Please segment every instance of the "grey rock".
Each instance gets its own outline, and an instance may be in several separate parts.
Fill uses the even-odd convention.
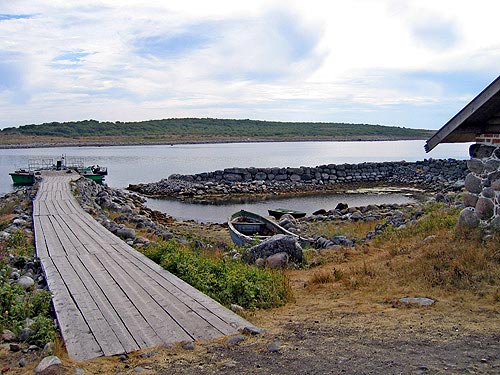
[[[500,160],[496,160],[492,159],[487,161],[484,163],[484,168],[486,172],[491,172],[498,171],[498,170],[500,166]]]
[[[137,373],[139,373],[144,372],[144,368],[140,366],[138,366],[134,368],[133,371]]]
[[[194,342],[187,342],[189,343],[185,343],[182,347],[184,348],[182,349],[189,350],[193,350],[195,349],[195,345]]]
[[[255,264],[256,266],[261,268],[265,267],[265,265],[266,263],[264,258],[263,258],[260,257],[255,260]]]
[[[35,283],[33,279],[31,277],[27,276],[21,276],[17,282],[18,284],[26,290],[32,287]]]
[[[229,361],[224,363],[224,367],[228,368],[232,368],[236,367],[238,363],[236,361],[232,360],[233,361]]]
[[[296,238],[290,235],[277,234],[257,245],[250,248],[242,255],[242,259],[246,262],[251,264],[255,263],[255,260],[259,258],[266,258],[274,254],[285,252],[289,255],[290,259],[297,262],[302,262],[303,258],[303,251],[300,245],[297,241]]]
[[[25,358],[21,358],[18,363],[19,365],[19,367],[24,368],[26,366],[27,362]]]
[[[465,189],[469,192],[473,193],[478,194],[482,191],[482,184],[481,180],[472,173],[470,173],[466,176],[465,181]]]
[[[465,192],[462,196],[464,204],[467,207],[475,207],[476,203],[477,203],[478,197],[477,195],[471,193]]]
[[[116,231],[116,235],[121,238],[126,239],[135,239],[136,236],[135,231],[134,229],[124,227],[126,228],[118,228]]]
[[[495,231],[500,231],[500,216],[498,216],[494,218],[490,224],[491,229]]]
[[[457,228],[464,229],[473,229],[478,227],[480,222],[476,214],[475,213],[475,209],[469,207],[462,210],[459,216],[457,224]]]
[[[249,335],[257,335],[261,334],[265,332],[265,329],[260,328],[252,326],[247,326],[240,329],[240,330],[242,334]]]
[[[495,190],[490,187],[483,189],[481,195],[486,198],[494,198],[495,196]]]
[[[493,179],[495,180],[491,180],[491,184],[490,187],[496,191],[500,191],[500,179]]]
[[[483,160],[477,159],[469,159],[471,160],[467,160],[467,166],[470,171],[476,174],[481,174],[484,170],[484,165],[482,161]]]
[[[19,336],[19,340],[23,342],[28,341],[33,333],[33,331],[29,328],[23,328],[20,333]]]
[[[231,304],[230,307],[231,310],[235,312],[244,311],[244,308],[242,306],[235,304]]]
[[[20,276],[19,272],[15,271],[14,271],[12,272],[11,272],[9,277],[13,280],[17,280],[21,277]]]
[[[74,374],[75,375],[83,375],[85,374],[85,370],[81,368],[77,367],[76,369],[75,367]]]
[[[242,335],[237,335],[232,337],[231,337],[227,339],[227,343],[234,345],[238,344],[246,340],[246,336]]]
[[[410,304],[422,306],[429,306],[433,305],[436,301],[432,299],[424,297],[404,297],[399,300],[401,303],[406,304]]]
[[[282,345],[281,342],[275,341],[273,342],[271,342],[267,347],[268,351],[272,353],[276,353],[280,351]]]
[[[9,346],[9,350],[13,352],[19,352],[20,350],[20,345],[15,343],[11,343]]]
[[[11,331],[6,329],[2,331],[1,340],[8,343],[13,342],[17,340],[17,336]]]
[[[475,208],[475,212],[477,216],[480,220],[487,220],[491,218],[493,216],[494,212],[494,204],[492,200],[488,198],[480,197],[477,203]]]
[[[483,159],[491,157],[491,156],[496,149],[496,147],[488,145],[480,144],[472,144],[469,149],[469,153],[472,158]]]
[[[266,258],[266,265],[270,268],[275,269],[279,269],[286,268],[288,261],[289,255],[285,252],[281,252],[272,255]]]
[[[142,353],[138,356],[141,358],[149,358],[154,356],[158,354],[157,352],[150,352],[152,351],[148,352]]]
[[[62,364],[61,360],[56,356],[50,356],[43,358],[39,364],[37,366],[34,371],[37,374],[41,373],[48,369],[49,367],[56,366],[61,366]]]

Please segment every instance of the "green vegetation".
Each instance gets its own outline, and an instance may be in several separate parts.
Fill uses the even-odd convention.
[[[152,244],[141,250],[148,257],[191,285],[224,305],[237,304],[248,309],[277,307],[285,304],[292,297],[288,279],[281,272],[259,268],[246,264],[241,261],[223,257],[217,254],[204,253],[179,244],[174,241],[169,241]]]
[[[57,122],[26,125],[17,128],[12,127],[1,130],[0,135],[39,136],[46,136],[70,138],[95,137],[140,137],[153,143],[159,137],[169,137],[173,139],[204,139],[204,137],[215,138],[222,140],[226,138],[235,139],[257,138],[283,140],[292,139],[381,139],[423,139],[428,137],[434,132],[427,130],[364,124],[330,123],[296,122],[279,122],[248,120],[200,118],[183,118],[179,119],[167,119],[136,122],[101,122],[94,120],[89,120],[61,123]]]
[[[9,275],[11,271],[7,261],[9,253],[20,257],[18,262],[22,262],[22,256],[33,255],[33,249],[23,232],[19,231],[6,240],[0,242],[0,331],[7,329],[17,334],[24,328],[27,319],[34,320],[29,327],[32,332],[29,338],[29,343],[42,346],[49,342],[53,341],[55,337],[55,329],[51,312],[51,296],[50,292],[42,290],[25,290],[19,285],[15,283],[9,284]]]

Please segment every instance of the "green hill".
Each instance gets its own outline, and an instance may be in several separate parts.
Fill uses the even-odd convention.
[[[364,124],[333,123],[293,122],[279,122],[247,120],[200,118],[177,118],[134,122],[101,122],[94,120],[88,120],[62,123],[56,122],[39,124],[35,124],[6,128],[0,131],[0,138],[31,137],[35,142],[37,137],[53,137],[65,139],[78,139],[87,138],[95,140],[101,138],[109,140],[115,138],[122,142],[144,142],[148,143],[174,141],[232,141],[265,140],[283,141],[290,140],[348,140],[391,139],[426,139],[434,132],[427,130]]]

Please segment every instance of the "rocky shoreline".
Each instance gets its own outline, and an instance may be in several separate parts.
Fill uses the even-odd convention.
[[[157,182],[145,184],[129,185],[129,190],[153,197],[166,197],[200,202],[214,200],[228,200],[240,196],[259,196],[301,194],[337,191],[355,186],[382,186],[386,184],[401,186],[416,186],[430,191],[457,190],[462,188],[467,174],[467,165],[465,161],[452,159],[427,159],[416,162],[391,162],[348,164],[331,164],[314,167],[284,168],[230,168],[210,172],[191,175],[183,175],[175,174]]]

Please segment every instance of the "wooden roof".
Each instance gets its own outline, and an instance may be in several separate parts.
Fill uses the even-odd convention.
[[[477,135],[487,133],[500,133],[500,75],[477,96],[450,120],[440,129],[426,142],[425,147],[426,152],[430,151],[440,143],[473,142]]]

